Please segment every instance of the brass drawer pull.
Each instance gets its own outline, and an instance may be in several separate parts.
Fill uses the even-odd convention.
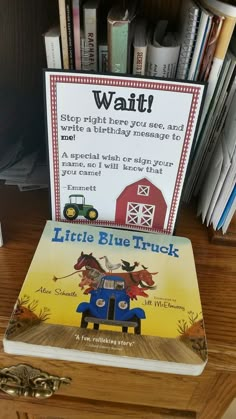
[[[34,368],[29,365],[23,364],[17,364],[19,365],[4,368],[0,370],[0,390],[10,395],[15,396],[28,396],[38,398],[47,398],[53,395],[55,391],[57,391],[62,383],[67,384],[71,383],[71,379],[63,377],[61,378],[57,376],[51,375],[38,369]]]

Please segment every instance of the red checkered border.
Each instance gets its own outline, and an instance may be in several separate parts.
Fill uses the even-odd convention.
[[[137,80],[125,78],[118,78],[93,76],[73,75],[50,75],[51,114],[52,140],[52,147],[54,167],[54,180],[55,212],[55,220],[61,220],[60,211],[60,186],[59,163],[58,140],[57,111],[57,83],[69,83],[102,85],[146,89],[187,93],[192,95],[192,99],[188,122],[179,165],[170,211],[167,227],[164,232],[165,233],[170,234],[173,230],[181,192],[181,187],[186,166],[186,160],[188,153],[192,132],[196,117],[196,112],[201,91],[200,87],[196,85],[178,82],[172,83],[164,81],[156,81],[152,80],[148,81]],[[108,225],[114,225],[114,222],[108,222]]]

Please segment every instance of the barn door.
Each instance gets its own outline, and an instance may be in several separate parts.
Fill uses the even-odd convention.
[[[143,204],[142,203],[128,202],[127,206],[126,219],[126,224],[135,225],[139,226],[152,227],[154,219],[155,207],[155,205]]]

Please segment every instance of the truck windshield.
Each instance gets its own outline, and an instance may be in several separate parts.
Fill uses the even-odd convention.
[[[120,290],[124,289],[124,281],[120,280],[122,281],[115,281],[111,279],[105,279],[103,284],[103,288],[106,289],[111,289]]]

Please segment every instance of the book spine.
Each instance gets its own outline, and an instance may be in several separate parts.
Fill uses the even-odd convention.
[[[198,33],[194,50],[194,52],[189,70],[188,75],[188,80],[195,80],[195,74],[197,70],[198,63],[200,59],[200,56],[203,45],[206,41],[206,39],[209,33],[211,21],[210,23],[210,16],[202,11],[201,17],[198,30]]]
[[[149,76],[167,78],[175,78],[176,71],[179,54],[180,46],[170,47],[157,47],[149,44],[147,48],[147,56],[146,63],[147,61],[146,70],[146,75]]]
[[[213,0],[205,0],[204,5],[211,11],[216,14],[223,15],[224,19],[219,35],[213,59],[211,68],[208,79],[207,93],[205,99],[197,135],[197,141],[199,144],[197,151],[199,157],[198,157],[197,161],[201,160],[202,164],[194,167],[194,163],[196,162],[196,155],[185,187],[183,198],[185,202],[189,202],[193,194],[202,166],[204,163],[204,154],[206,146],[207,138],[204,134],[204,126],[208,119],[208,114],[211,109],[211,103],[214,98],[214,94],[220,75],[232,35],[235,27],[236,17],[236,7],[225,3]],[[227,10],[227,16],[223,12]]]
[[[107,72],[108,70],[108,45],[99,45],[99,72]]]
[[[195,9],[190,9],[186,17],[184,24],[183,39],[180,51],[179,59],[177,67],[176,78],[179,79],[186,79],[193,51],[194,46],[196,39],[196,33],[198,28],[199,22],[199,10],[194,8]]]
[[[62,50],[63,64],[63,68],[65,69],[69,69],[69,62],[68,43],[67,31],[66,14],[66,9],[65,0],[58,0],[59,14],[60,23],[61,41]]]
[[[81,55],[80,36],[80,0],[73,0],[72,6],[73,16],[73,25],[74,45],[74,51],[75,65],[75,69],[80,71],[81,67]]]
[[[202,126],[207,114],[214,92],[219,76],[229,45],[235,27],[236,17],[236,7],[219,1],[213,0],[204,0],[204,5],[213,13],[221,15],[225,18],[224,19],[217,43],[210,72],[208,80],[207,95],[206,95],[198,132],[200,133]]]
[[[129,25],[127,21],[123,22],[117,21],[112,21],[108,20],[108,71],[116,73],[127,73],[128,55],[128,43]]]
[[[214,15],[212,21],[212,23],[210,33],[208,37],[207,44],[204,51],[200,64],[200,66],[197,78],[198,81],[206,81],[208,80],[211,67],[216,47],[218,38],[218,36],[220,33],[222,26],[224,17],[220,16]]]
[[[97,42],[97,10],[96,8],[90,9],[84,8],[84,32],[86,45],[88,46],[89,50],[89,66],[88,70],[95,71],[97,71],[98,67],[98,63]]]
[[[60,42],[60,36],[52,36],[45,34],[44,38],[45,42],[45,47],[47,66],[49,68],[54,68],[61,69],[62,67],[61,47]]]
[[[84,70],[88,71],[90,67],[89,56],[89,48],[83,35],[81,37],[81,69]]]
[[[69,65],[69,69],[73,69],[75,68],[74,49],[74,44],[73,25],[73,17],[72,4],[72,0],[66,0],[66,21],[67,33],[68,45]]]
[[[211,70],[209,75],[208,84],[207,94],[204,106],[204,108],[208,107],[211,99],[221,70],[228,48],[234,29],[236,20],[235,18],[225,17],[220,33],[217,44],[215,52],[213,59]]]
[[[146,62],[147,46],[143,47],[134,47],[133,69],[133,74],[136,75],[145,75]]]

